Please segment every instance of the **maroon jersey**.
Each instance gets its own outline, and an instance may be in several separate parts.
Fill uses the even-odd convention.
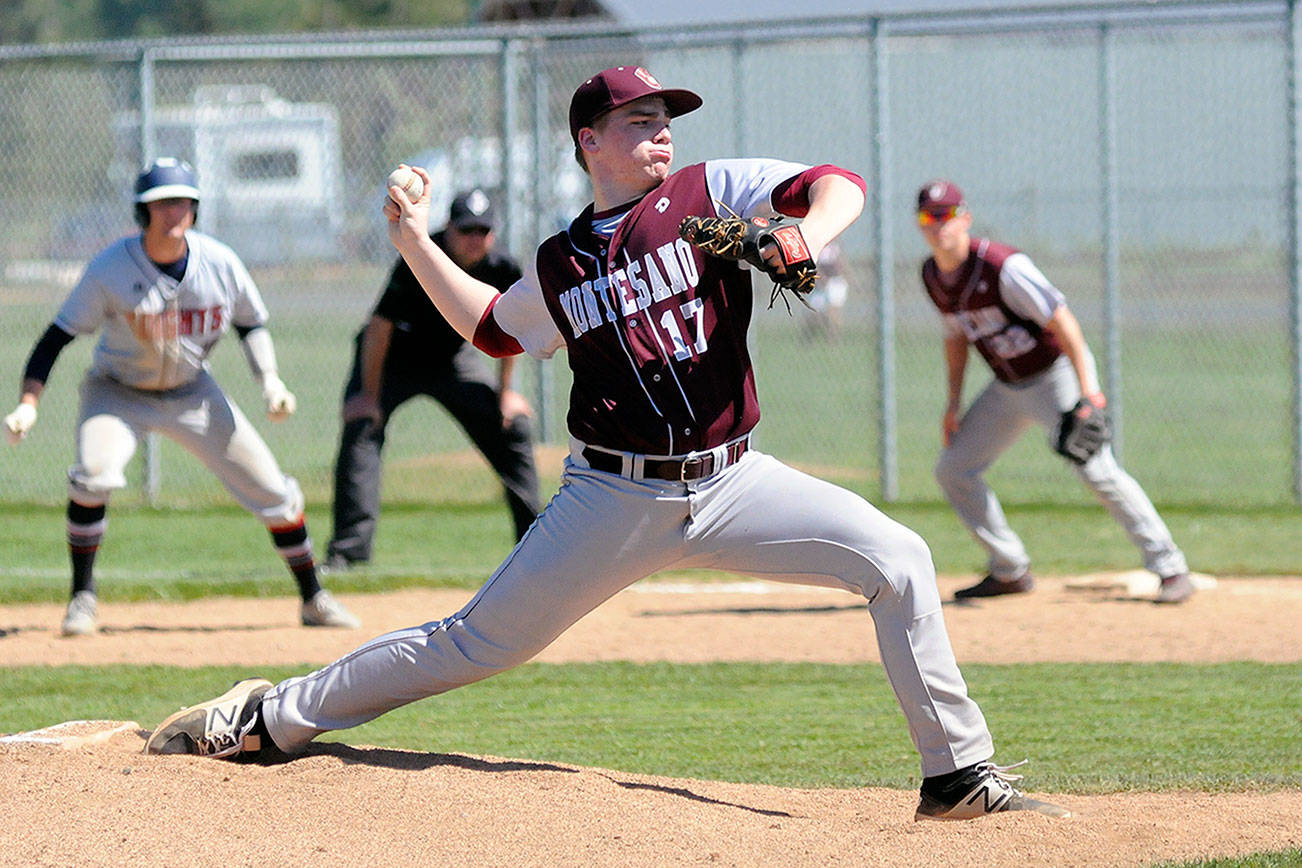
[[[711,449],[747,435],[760,417],[746,337],[754,305],[750,274],[737,263],[707,256],[679,237],[677,229],[684,216],[734,212],[746,217],[776,212],[799,217],[807,212],[809,187],[824,174],[839,174],[864,187],[860,176],[833,166],[816,167],[767,159],[713,160],[678,171],[629,206],[596,216],[590,207],[564,231],[545,241],[538,249],[533,272],[491,303],[475,332],[474,345],[495,356],[524,351],[543,359],[565,345],[573,378],[567,426],[574,437],[592,446],[651,455],[676,455]]]
[[[969,255],[951,284],[943,282],[933,256],[922,265],[922,280],[930,298],[945,319],[947,331],[964,334],[986,360],[997,378],[1004,382],[1015,383],[1044,371],[1062,354],[1056,337],[1034,321],[1017,313],[1003,298],[1001,273],[1008,258],[1020,252],[1014,248],[988,240],[973,238]]]
[[[749,274],[733,262],[707,256],[678,236],[677,228],[684,216],[716,214],[707,186],[704,163],[676,172],[647,194],[626,214],[610,241],[593,232],[591,206],[565,231],[544,242],[538,253],[538,279],[547,308],[566,339],[570,367],[575,373],[568,418],[570,433],[586,443],[624,451],[669,455],[709,449],[749,433],[760,415],[746,337],[754,306]]]

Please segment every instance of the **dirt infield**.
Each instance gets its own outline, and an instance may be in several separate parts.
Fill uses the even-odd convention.
[[[1077,815],[1068,820],[1006,814],[961,824],[913,824],[914,793],[894,789],[808,790],[665,778],[515,759],[407,752],[362,746],[322,745],[285,766],[259,767],[184,758],[147,758],[138,753],[148,730],[133,722],[95,722],[30,741],[0,743],[0,865],[203,864],[369,865],[452,859],[478,865],[905,865],[1129,865],[1302,846],[1302,793],[1054,795]],[[1161,608],[1134,597],[1132,588],[1097,577],[1090,590],[1044,579],[1034,595],[945,608],[959,662],[1093,661],[1302,662],[1302,579],[1222,579],[1182,607]],[[367,626],[361,631],[306,631],[295,626],[296,609],[289,599],[102,605],[103,634],[83,641],[57,638],[61,606],[0,606],[0,666],[117,662],[250,665],[325,663],[378,632],[449,614],[468,599],[467,591],[415,591],[343,597]],[[619,595],[577,625],[538,658],[545,661],[619,660],[697,662],[717,660],[876,661],[871,622],[862,601],[842,593],[752,582],[700,586],[643,585]],[[961,580],[941,580],[946,597]]]

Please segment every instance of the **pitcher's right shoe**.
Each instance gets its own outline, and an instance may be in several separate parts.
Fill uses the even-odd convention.
[[[1006,580],[999,579],[992,575],[987,575],[978,583],[972,586],[958,590],[954,595],[955,599],[966,599],[1024,593],[1031,591],[1034,586],[1034,580],[1029,570],[1016,579]]]
[[[219,697],[176,712],[157,726],[145,744],[144,752],[148,754],[191,754],[216,758],[230,758],[244,751],[256,752],[261,748],[260,737],[251,734],[258,719],[258,711],[263,695],[273,686],[269,680],[259,678],[241,680]]]
[[[1006,811],[1032,811],[1056,818],[1071,817],[1070,812],[1065,808],[1026,796],[1012,786],[1010,782],[1020,780],[1022,776],[1008,773],[1015,766],[1001,767],[987,761],[970,766],[961,777],[942,789],[931,791],[924,782],[914,820],[964,820]]]
[[[77,591],[71,598],[61,628],[61,634],[66,637],[93,635],[98,630],[97,621],[97,598],[94,591]]]

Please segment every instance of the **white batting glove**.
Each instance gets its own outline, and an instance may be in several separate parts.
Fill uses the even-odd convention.
[[[16,409],[4,418],[3,422],[9,443],[15,445],[25,438],[35,423],[37,418],[36,406],[23,402],[18,405]]]
[[[268,418],[275,422],[283,421],[296,411],[296,398],[287,388],[281,379],[272,373],[263,378],[263,394]]]

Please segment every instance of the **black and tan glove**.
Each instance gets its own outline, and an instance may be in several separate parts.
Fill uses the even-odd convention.
[[[713,256],[734,261],[745,261],[768,276],[775,283],[769,306],[781,295],[786,303],[782,290],[790,290],[803,303],[808,304],[805,298],[815,287],[818,276],[817,267],[799,227],[801,221],[779,215],[768,217],[685,217],[679,225],[679,236]],[[768,264],[760,254],[760,249],[770,243],[776,244],[782,267]]]
[[[1062,414],[1056,447],[1057,452],[1077,464],[1085,464],[1110,441],[1112,433],[1109,417],[1104,407],[1082,397],[1073,408]]]

